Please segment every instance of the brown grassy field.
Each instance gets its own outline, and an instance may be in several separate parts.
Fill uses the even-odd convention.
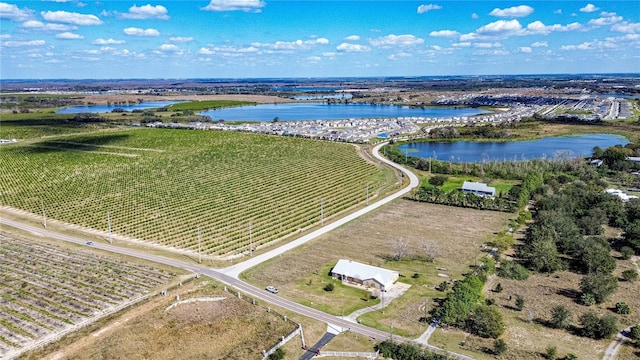
[[[202,279],[172,291],[168,297],[157,297],[147,303],[126,312],[72,342],[50,352],[45,358],[50,359],[203,359],[262,359],[261,351],[274,345],[283,336],[293,330],[295,326],[292,321],[286,322],[270,313],[265,312],[263,307],[253,305],[222,290],[220,286],[214,287],[211,282]],[[201,302],[179,305],[167,311],[167,307],[175,301],[175,294],[180,294],[180,300],[201,297],[225,296],[225,300],[214,302]],[[291,340],[295,347],[300,347],[300,337]],[[40,358],[43,354],[33,354],[27,358]]]
[[[443,295],[432,288],[444,280],[460,278],[484,253],[480,245],[489,239],[494,232],[504,229],[510,214],[451,207],[401,200],[387,206],[251,270],[244,274],[245,279],[259,286],[274,285],[278,287],[282,295],[290,299],[339,315],[344,307],[351,310],[372,305],[362,299],[362,295],[344,290],[339,285],[332,293],[321,290],[329,279],[327,273],[339,258],[343,258],[400,271],[401,281],[413,285],[403,297],[389,304],[384,313],[378,312],[367,314],[360,318],[360,322],[387,330],[393,321],[394,332],[401,335],[418,337],[425,329],[425,325],[418,321],[434,304],[429,298]],[[405,261],[390,261],[390,240],[401,236],[410,243],[413,249]],[[418,258],[418,245],[424,239],[438,244],[443,254],[430,264]],[[438,273],[445,273],[449,278],[439,277]],[[420,274],[418,279],[411,277],[416,273]]]

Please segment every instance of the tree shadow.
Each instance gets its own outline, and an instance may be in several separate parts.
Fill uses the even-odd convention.
[[[580,292],[574,289],[560,289],[556,291],[556,294],[569,298],[577,302],[579,298],[580,294]]]
[[[68,151],[91,152],[99,150],[101,146],[106,146],[112,143],[119,142],[129,137],[130,134],[117,133],[109,134],[105,133],[91,136],[80,136],[71,138],[45,140],[33,143],[28,146],[20,149],[21,151],[33,154],[54,153],[52,152]]]

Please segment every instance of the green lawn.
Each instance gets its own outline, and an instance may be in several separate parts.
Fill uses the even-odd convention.
[[[464,181],[485,182],[486,179],[470,176],[461,176],[445,175],[448,176],[448,180],[440,187],[443,191],[448,192],[461,189]],[[519,184],[521,182],[517,180],[491,179],[488,184],[490,186],[496,188],[496,194],[506,193],[515,185]],[[428,177],[422,183],[427,186],[431,186],[428,182]]]

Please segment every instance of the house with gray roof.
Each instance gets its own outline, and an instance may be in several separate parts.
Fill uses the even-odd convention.
[[[486,184],[477,182],[464,181],[462,188],[462,191],[466,193],[473,193],[480,196],[486,196],[495,197],[496,187],[491,187]]]
[[[331,276],[336,279],[340,279],[343,283],[361,285],[370,288],[376,288],[385,291],[391,287],[399,278],[399,272],[364,264],[349,260],[340,259],[331,271]]]

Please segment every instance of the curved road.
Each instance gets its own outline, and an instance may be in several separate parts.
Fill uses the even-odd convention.
[[[238,275],[245,270],[307,242],[402,196],[409,192],[419,184],[419,179],[411,172],[379,155],[378,151],[383,144],[379,144],[373,150],[374,156],[383,162],[401,171],[409,177],[410,181],[409,186],[379,201],[293,241],[273,250],[254,257],[246,261],[221,270],[210,269],[196,264],[177,260],[128,249],[116,247],[106,243],[94,243],[92,247],[184,269],[196,273],[211,277],[255,298],[276,305],[294,312],[323,322],[337,325],[377,340],[388,339],[391,333],[348,321],[312,308],[307,307],[263,290],[238,279]],[[84,245],[86,240],[76,237],[47,230],[37,226],[33,226],[6,219],[0,218],[0,223],[9,226],[49,238]],[[464,360],[473,360],[473,358],[453,353],[448,355]],[[429,345],[422,345],[437,351],[442,349]],[[395,339],[402,341],[412,341],[396,336]]]

